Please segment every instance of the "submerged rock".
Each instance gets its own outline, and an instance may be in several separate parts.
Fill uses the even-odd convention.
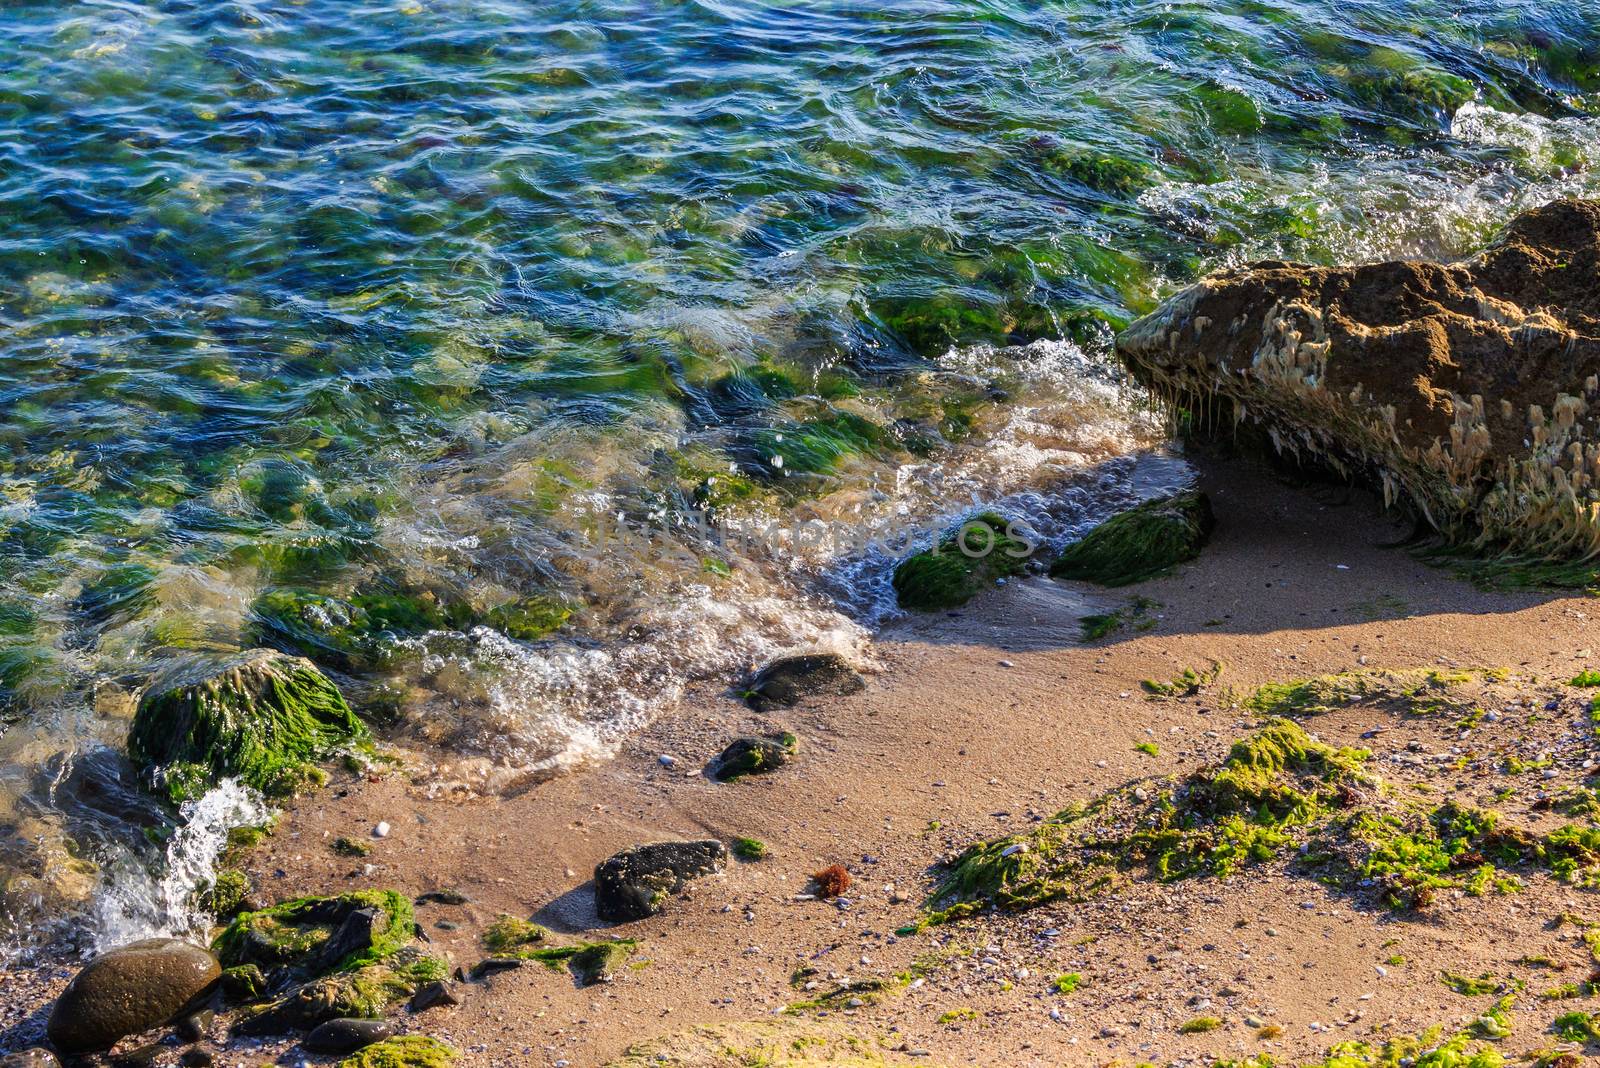
[[[815,696],[842,696],[856,693],[865,689],[865,680],[842,655],[830,653],[785,657],[766,666],[751,680],[745,695],[748,704],[758,711],[767,712],[780,707],[791,707],[803,699]]]
[[[1172,404],[1262,422],[1277,446],[1380,479],[1388,499],[1405,499],[1452,544],[1535,562],[1584,560],[1600,549],[1600,202],[1568,200],[1523,213],[1483,254],[1456,264],[1404,261],[1329,268],[1271,261],[1219,272],[1174,297],[1119,336],[1116,348],[1136,377]]]
[[[667,898],[680,890],[690,879],[723,870],[726,864],[727,849],[719,840],[666,842],[643,845],[618,853],[597,866],[595,873],[596,906],[600,918],[609,922],[623,922],[647,918],[660,912]]]
[[[64,1055],[106,1050],[121,1038],[169,1023],[211,990],[222,973],[217,959],[203,948],[181,940],[158,938],[129,943],[96,957],[83,968],[58,998],[46,1028],[51,1042]]]
[[[233,777],[269,795],[285,795],[324,776],[316,763],[344,746],[367,739],[367,730],[333,683],[308,661],[261,648],[218,662],[189,662],[156,681],[140,702],[128,739],[128,754],[144,780],[175,803],[198,797],[223,777]]]
[[[940,541],[934,548],[915,554],[898,564],[891,582],[901,607],[913,611],[939,611],[959,607],[997,579],[1021,573],[1035,546],[1021,525],[989,512],[965,520],[957,530]]]
[[[1149,579],[1182,562],[1195,558],[1209,539],[1215,523],[1209,499],[1203,493],[1191,491],[1143,503],[1097,525],[1082,539],[1066,547],[1049,568],[1052,577],[1093,582],[1113,588]]]
[[[713,763],[710,770],[712,777],[723,782],[733,781],[745,775],[769,772],[788,764],[798,750],[798,739],[791,733],[772,738],[750,736],[737,738],[727,746]]]

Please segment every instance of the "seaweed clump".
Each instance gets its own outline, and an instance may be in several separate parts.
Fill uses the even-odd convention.
[[[253,963],[269,975],[321,974],[352,971],[384,960],[411,942],[417,930],[411,902],[397,891],[363,890],[332,897],[299,898],[236,916],[213,942],[213,950],[225,969]]]
[[[1123,512],[1094,527],[1083,539],[1066,547],[1049,568],[1052,577],[1093,582],[1107,587],[1119,587],[1146,580],[1199,555],[1214,529],[1214,518],[1208,496],[1198,491],[1190,491],[1150,501]]]
[[[434,1038],[418,1035],[403,1035],[389,1038],[364,1048],[340,1062],[337,1068],[448,1068],[455,1063],[459,1055],[456,1049]]]
[[[992,907],[1018,911],[1058,900],[1083,900],[1108,888],[1123,874],[1141,868],[1165,882],[1203,873],[1223,877],[1243,866],[1271,859],[1292,843],[1292,829],[1354,802],[1369,781],[1363,770],[1367,752],[1319,743],[1295,723],[1273,719],[1252,736],[1237,741],[1224,761],[1161,788],[1131,787],[1105,794],[1086,807],[1069,809],[1025,833],[974,845],[958,858],[947,877],[930,898],[929,923],[944,923]]]
[[[993,513],[982,513],[964,522],[957,531],[941,540],[934,548],[918,553],[901,562],[895,570],[892,581],[900,607],[915,611],[939,611],[962,606],[985,586],[998,579],[1020,573],[1032,551],[1033,544],[1026,536],[1018,537],[1019,525]]]
[[[282,796],[326,778],[317,762],[348,746],[367,741],[368,732],[335,685],[308,661],[267,650],[253,650],[219,664],[185,667],[155,684],[140,703],[129,734],[128,753],[144,782],[176,804],[199,796],[224,777],[232,777],[271,796]]]

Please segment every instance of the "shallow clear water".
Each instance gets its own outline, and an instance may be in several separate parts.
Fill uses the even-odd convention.
[[[438,790],[506,789],[607,748],[698,677],[721,678],[790,645],[854,646],[890,613],[883,576],[894,556],[967,507],[1000,501],[1060,540],[1112,508],[1184,477],[1108,361],[1110,330],[1215,265],[1271,256],[1326,261],[1471,252],[1520,207],[1600,187],[1600,6],[1593,2],[1024,3],[936,0],[882,4],[711,2],[22,3],[0,10],[0,707],[0,897],[15,919],[72,915],[115,873],[155,866],[143,902],[111,910],[146,931],[172,894],[142,833],[173,822],[142,799],[119,756],[133,694],[163,658],[268,641],[316,651],[364,706],[399,718],[392,734],[453,753]],[[298,626],[327,604],[363,604],[385,625],[359,650]],[[708,506],[737,533],[784,521],[789,537],[705,539],[683,518]]]

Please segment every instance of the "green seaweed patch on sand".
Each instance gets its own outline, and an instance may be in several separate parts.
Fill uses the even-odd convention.
[[[1461,714],[1472,704],[1460,696],[1458,691],[1476,680],[1493,680],[1504,674],[1496,669],[1472,671],[1440,671],[1434,668],[1398,671],[1377,670],[1345,673],[1266,684],[1236,697],[1241,708],[1265,716],[1300,716],[1320,714],[1361,703],[1387,705],[1408,715]]]
[[[1276,719],[1234,744],[1226,760],[1181,777],[1147,781],[1105,793],[1085,806],[1071,808],[1023,833],[976,844],[959,856],[928,900],[924,918],[905,932],[956,920],[993,908],[1014,912],[1057,901],[1082,901],[1108,890],[1127,876],[1141,874],[1164,882],[1202,875],[1225,877],[1244,866],[1294,856],[1295,871],[1336,888],[1370,892],[1397,909],[1426,909],[1441,888],[1459,889],[1471,895],[1517,892],[1522,880],[1513,870],[1542,872],[1566,881],[1590,886],[1600,880],[1600,829],[1568,825],[1546,834],[1509,826],[1500,814],[1448,803],[1433,806],[1400,797],[1366,767],[1367,752],[1318,742],[1291,720]]]
[[[155,683],[139,704],[128,738],[128,754],[143,781],[175,804],[198,797],[224,777],[232,777],[271,796],[283,796],[326,779],[317,763],[343,748],[368,742],[368,732],[335,685],[308,661],[266,650],[254,650],[218,664],[189,664]]]
[[[1019,525],[993,513],[983,513],[964,521],[956,531],[942,539],[934,548],[916,554],[901,562],[895,570],[892,583],[901,607],[915,611],[938,611],[958,607],[997,579],[1017,574],[1023,569],[1035,544],[1025,536],[1018,537]]]
[[[1437,1026],[1414,1036],[1398,1037],[1379,1042],[1357,1040],[1342,1042],[1330,1048],[1325,1059],[1303,1065],[1302,1068],[1398,1068],[1403,1065],[1412,1068],[1501,1068],[1506,1063],[1503,1055],[1471,1030],[1464,1030],[1446,1037],[1444,1029]],[[1270,1055],[1260,1054],[1244,1059],[1225,1059],[1216,1061],[1213,1068],[1277,1068],[1278,1064]]]
[[[882,1041],[853,1033],[829,1020],[779,1018],[771,1020],[700,1025],[629,1047],[619,1059],[607,1063],[606,1068],[654,1068],[664,1064],[677,1068],[724,1068],[729,1065],[804,1068],[827,1065],[831,1068],[881,1068],[910,1065],[939,1068],[938,1064],[902,1051],[884,1049]]]
[[[1141,868],[1164,882],[1203,873],[1218,876],[1279,855],[1294,841],[1290,829],[1320,818],[1351,799],[1365,781],[1366,751],[1332,747],[1314,740],[1300,727],[1286,720],[1276,720],[1235,744],[1224,762],[1151,787],[1129,786],[1103,795],[1085,807],[1069,809],[1024,833],[974,845],[957,859],[943,883],[931,895],[924,925],[950,922],[991,907],[1015,911],[1059,900],[1082,900],[1106,890],[1124,874]]]
[[[486,966],[493,967],[494,959],[536,961],[553,970],[566,966],[581,987],[609,981],[626,965],[628,958],[637,950],[638,942],[633,939],[617,939],[580,942],[566,945],[544,944],[548,934],[538,939],[517,943],[514,939],[495,952],[496,956],[478,966],[475,973]],[[486,935],[484,944],[489,945],[491,939]]]
[[[1157,626],[1159,621],[1154,612],[1161,607],[1161,603],[1147,597],[1139,596],[1130,599],[1125,605],[1110,611],[1082,617],[1078,620],[1081,640],[1090,643],[1100,640],[1129,627],[1138,632],[1148,631]]]
[[[515,955],[529,946],[545,946],[552,933],[540,924],[508,915],[501,915],[485,931],[482,937],[483,946],[494,954],[504,956]]]
[[[340,1062],[337,1068],[448,1068],[458,1060],[459,1053],[455,1048],[431,1037],[419,1035],[404,1035],[390,1038],[366,1047]]]
[[[1199,555],[1214,527],[1214,518],[1208,496],[1195,490],[1139,504],[1099,524],[1080,540],[1064,548],[1049,570],[1053,578],[1093,582],[1111,588],[1147,580]]]
[[[304,897],[236,916],[213,942],[212,948],[225,969],[253,963],[271,974],[309,975],[347,972],[385,961],[410,943],[417,930],[411,901],[397,892],[389,890],[362,890],[331,897]]]
[[[1224,667],[1220,661],[1213,660],[1209,668],[1201,670],[1186,668],[1167,682],[1150,679],[1141,680],[1140,686],[1152,701],[1166,700],[1197,695],[1206,687],[1216,682],[1221,676]]]

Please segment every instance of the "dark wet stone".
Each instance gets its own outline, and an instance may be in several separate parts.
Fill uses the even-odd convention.
[[[841,696],[859,692],[865,688],[865,680],[843,657],[836,654],[809,654],[780,659],[762,669],[751,681],[745,693],[746,700],[751,707],[762,712],[795,705],[802,699],[815,696]]]
[[[217,983],[222,971],[215,957],[205,949],[177,939],[149,939],[119,947],[92,960],[72,981],[54,1005],[47,1028],[51,1043],[62,1053],[75,1054],[107,1049],[121,1038],[166,1024],[208,993]]]
[[[470,899],[467,895],[454,890],[447,889],[424,892],[415,899],[416,905],[439,904],[457,906],[469,903]]]
[[[481,961],[472,968],[471,979],[477,980],[501,972],[521,968],[525,962],[519,958],[501,957],[491,957]]]
[[[788,764],[797,752],[798,742],[794,735],[786,734],[772,738],[749,736],[737,738],[726,747],[711,766],[711,775],[718,780],[725,782],[732,781],[747,775],[769,772]]]
[[[460,997],[452,984],[444,981],[434,981],[423,984],[413,996],[408,1006],[411,1012],[420,1012],[438,1006],[452,1007],[461,1004]]]
[[[214,1063],[214,1055],[208,1050],[197,1048],[191,1048],[184,1051],[179,1058],[179,1064],[189,1068],[210,1068]]]
[[[388,929],[390,917],[376,908],[360,908],[351,911],[319,951],[314,969],[320,971],[334,968],[353,954],[364,953],[372,948],[376,939]]]
[[[596,906],[600,918],[609,922],[621,922],[642,919],[660,912],[669,896],[679,891],[690,879],[722,870],[726,863],[727,849],[719,840],[653,843],[626,850],[611,857],[597,867],[595,873]]]
[[[328,1020],[314,1028],[303,1040],[303,1047],[312,1053],[346,1054],[394,1036],[397,1032],[394,1026],[386,1021],[348,1018]]]

